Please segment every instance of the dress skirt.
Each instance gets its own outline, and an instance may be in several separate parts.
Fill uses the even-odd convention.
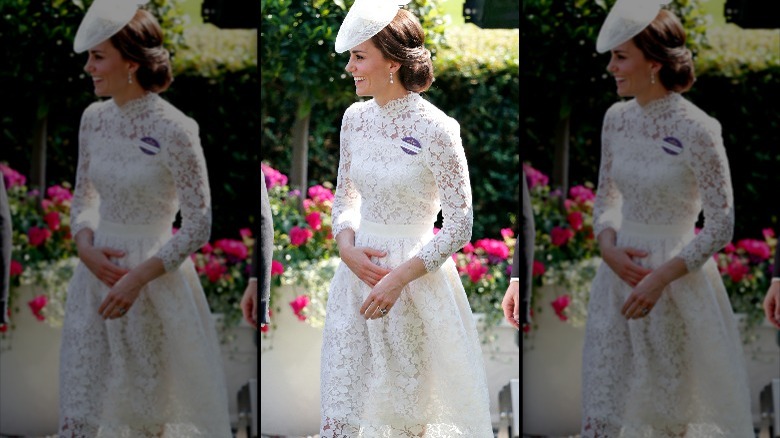
[[[592,285],[583,353],[583,422],[582,437],[624,438],[753,438],[753,434],[746,366],[736,321],[723,282],[713,259],[709,259],[700,270],[688,273],[668,286],[647,317],[627,321],[619,312],[633,289],[602,262]],[[647,257],[633,259],[640,266],[655,269],[677,254],[694,238],[693,225],[648,225],[625,221],[617,235],[617,246],[638,248],[650,252]]]
[[[60,382],[60,437],[75,438],[137,438],[154,437],[177,438],[206,437],[228,438],[232,436],[229,423],[227,394],[214,322],[192,261],[188,258],[178,268],[148,283],[141,291],[136,301],[123,317],[104,321],[97,311],[110,288],[97,279],[85,265],[79,262],[68,288],[61,349]],[[94,245],[122,250],[127,255],[111,260],[121,267],[132,268],[154,255],[171,236],[171,223],[130,225],[102,222],[94,234]]]
[[[407,285],[386,316],[373,320],[365,320],[358,311],[372,289],[360,280],[341,262],[330,285],[321,357],[321,438],[395,438],[406,437],[447,438],[454,437],[493,438],[489,407],[488,392],[480,344],[473,316],[453,260],[449,258],[438,270],[429,273]],[[382,225],[363,220],[355,238],[355,246],[371,248],[388,252],[384,258],[372,257],[372,261],[380,266],[392,269],[413,257],[433,236],[431,225]]]

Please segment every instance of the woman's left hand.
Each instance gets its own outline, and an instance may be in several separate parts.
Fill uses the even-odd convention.
[[[367,319],[376,319],[386,315],[391,309],[399,297],[405,285],[395,281],[389,273],[379,281],[371,291],[361,307],[359,312]],[[384,309],[384,314],[380,311]]]
[[[654,275],[650,274],[640,281],[631,293],[625,302],[621,310],[621,314],[628,319],[637,319],[647,316],[660,298],[662,293],[666,286],[664,283],[657,281]]]
[[[128,274],[118,281],[110,290],[107,296],[102,303],[98,310],[99,314],[105,319],[115,319],[123,316],[128,312],[140,293],[142,285],[127,278],[131,276]]]

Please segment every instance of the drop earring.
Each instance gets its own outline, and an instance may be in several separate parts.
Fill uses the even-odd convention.
[[[128,73],[128,84],[132,84],[133,82],[132,78],[132,74],[129,70]]]
[[[391,71],[390,73],[390,84],[394,84],[393,78],[393,74]]]
[[[652,70],[651,72],[651,79],[650,77],[651,81],[650,80],[651,84],[655,84],[656,83],[655,78],[654,72]]]

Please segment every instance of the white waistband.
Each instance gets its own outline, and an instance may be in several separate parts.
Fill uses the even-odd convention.
[[[386,236],[401,237],[417,237],[433,232],[433,224],[384,224],[376,223],[365,220],[361,220],[358,232],[364,233],[375,234]]]
[[[96,232],[107,234],[127,236],[157,236],[164,235],[172,232],[172,223],[167,221],[157,223],[145,224],[125,224],[101,220],[97,228]]]
[[[648,224],[624,220],[621,225],[620,232],[621,233],[636,235],[663,235],[661,236],[677,235],[681,236],[689,234],[693,234],[694,229],[694,225],[689,223],[681,224]]]

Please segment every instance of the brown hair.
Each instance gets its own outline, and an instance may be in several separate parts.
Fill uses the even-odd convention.
[[[402,64],[397,73],[402,85],[409,91],[418,92],[425,92],[434,81],[433,68],[430,51],[424,48],[425,35],[419,21],[412,13],[405,9],[399,9],[394,19],[378,33],[370,39],[382,53],[385,58]]]
[[[118,32],[110,38],[111,43],[118,49],[124,59],[138,63],[139,67],[136,72],[136,77],[139,85],[147,91],[158,92],[165,91],[173,80],[169,51],[162,47],[163,38],[162,29],[153,15],[145,10],[139,9],[129,23]]]
[[[643,53],[647,59],[661,63],[662,67],[659,72],[659,79],[665,88],[672,91],[681,92],[689,90],[695,80],[694,66],[691,51],[685,46],[686,35],[681,23],[677,17],[668,10],[662,9],[651,23],[640,33],[633,38],[634,43]]]

